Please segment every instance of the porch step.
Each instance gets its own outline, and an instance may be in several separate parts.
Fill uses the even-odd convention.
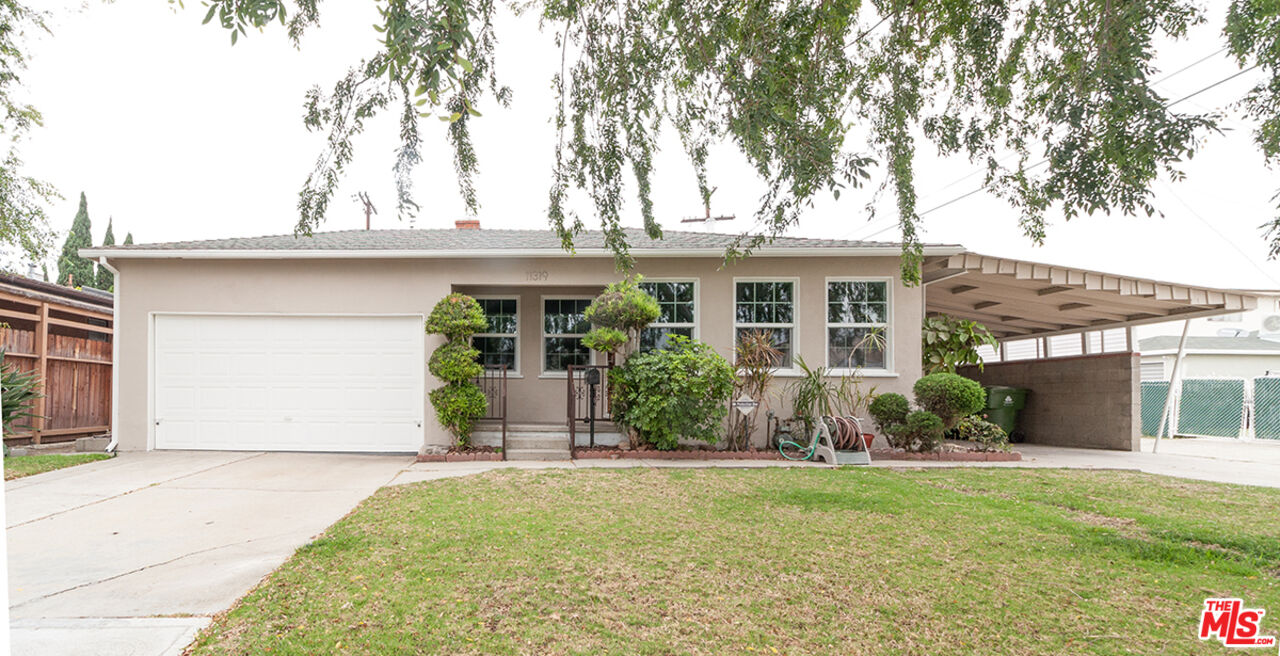
[[[566,442],[562,448],[522,448],[518,449],[509,447],[506,453],[506,459],[510,461],[547,461],[570,460],[570,453]]]
[[[512,433],[507,434],[507,446],[509,450],[546,449],[552,449],[567,450],[569,445],[569,439],[567,431],[561,434],[549,433]]]

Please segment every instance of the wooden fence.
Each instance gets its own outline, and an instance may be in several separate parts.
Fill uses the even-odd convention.
[[[93,304],[74,298],[58,298],[58,292],[82,294],[75,290],[22,280],[24,286],[42,287],[36,290],[12,287],[11,280],[0,280],[0,320],[6,325],[0,332],[0,346],[5,352],[3,364],[25,371],[36,371],[43,384],[40,398],[33,403],[36,417],[13,427],[4,436],[5,443],[43,443],[73,440],[78,437],[109,432],[111,427],[112,345],[113,319],[110,308],[95,309]]]

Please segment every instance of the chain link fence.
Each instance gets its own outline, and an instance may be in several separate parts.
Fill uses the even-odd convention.
[[[1249,379],[1210,378],[1189,378],[1182,381],[1180,390],[1175,391],[1173,413],[1166,434],[1189,436],[1250,437],[1261,439],[1280,439],[1280,376]],[[1158,432],[1160,420],[1169,390],[1169,381],[1142,381],[1141,386],[1141,418],[1143,435],[1153,436]]]
[[[1261,377],[1253,379],[1253,425],[1255,437],[1262,439],[1280,439],[1280,377]]]

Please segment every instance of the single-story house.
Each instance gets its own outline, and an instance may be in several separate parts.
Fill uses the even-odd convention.
[[[1181,373],[1182,378],[1241,378],[1250,379],[1262,376],[1280,376],[1280,336],[1261,337],[1256,332],[1248,335],[1232,336],[1189,336],[1186,343]],[[1141,356],[1141,376],[1144,381],[1169,381],[1179,349],[1179,336],[1156,336],[1140,340],[1139,349]]]
[[[475,340],[486,365],[506,365],[505,416],[510,423],[567,426],[580,416],[568,369],[596,362],[580,340],[587,327],[581,313],[606,283],[621,278],[599,232],[581,234],[571,256],[551,230],[483,230],[474,222],[460,222],[458,229],[354,231],[92,248],[81,251],[116,273],[115,434],[120,449],[202,449],[370,452],[432,452],[447,448],[452,438],[436,423],[426,393],[437,385],[425,364],[440,338],[423,333],[424,318],[440,298],[456,290],[479,299],[492,322]],[[672,231],[653,241],[637,230],[628,235],[636,265],[664,312],[643,338],[655,342],[667,334],[689,334],[731,358],[736,333],[754,328],[771,329],[785,355],[778,381],[795,376],[797,359],[845,373],[853,361],[869,386],[908,394],[921,373],[921,322],[927,313],[940,312],[985,321],[1002,340],[1022,340],[1237,311],[1253,303],[1249,296],[972,254],[955,245],[925,245],[924,285],[904,285],[899,276],[899,244],[806,238],[779,238],[746,259],[726,266],[722,257],[732,235]],[[1077,366],[1076,401],[1105,392],[1116,406],[1103,427],[1110,437],[1092,446],[1129,449],[1137,445],[1138,358],[1129,347],[1120,359],[1099,356]],[[1026,387],[1066,380],[1049,360],[1009,363],[1013,378]],[[1068,444],[1080,433],[1045,422],[1028,439]],[[853,348],[863,333],[881,328],[886,346]],[[1001,364],[988,364],[983,381],[1000,384]],[[1094,384],[1095,372],[1104,372],[1117,391]]]

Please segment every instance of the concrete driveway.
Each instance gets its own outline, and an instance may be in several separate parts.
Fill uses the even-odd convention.
[[[154,655],[180,653],[196,632],[310,540],[411,464],[413,458],[335,454],[153,452],[124,454],[114,459],[13,481],[5,484],[12,650],[14,655],[125,654]]]

